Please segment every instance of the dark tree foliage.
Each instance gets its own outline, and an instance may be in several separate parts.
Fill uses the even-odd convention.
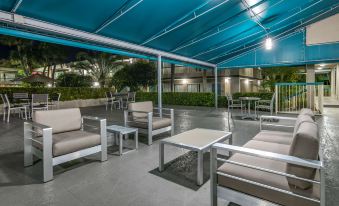
[[[112,85],[115,86],[118,91],[122,89],[127,86],[131,88],[132,91],[138,91],[140,87],[146,88],[146,87],[155,85],[156,83],[156,69],[154,63],[151,63],[143,61],[139,61],[132,64],[126,66],[117,72],[115,74],[112,79]]]
[[[60,75],[59,74],[57,81],[57,86],[60,87],[91,87],[93,82],[92,77],[88,76],[85,76],[74,73],[64,73]]]

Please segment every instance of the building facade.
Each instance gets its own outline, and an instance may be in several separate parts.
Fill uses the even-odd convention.
[[[163,92],[214,92],[215,85],[214,76],[214,71],[212,70],[199,69],[182,66],[168,64],[164,64],[163,75],[162,84],[163,82]],[[262,80],[261,75],[260,69],[254,68],[247,68],[243,69],[225,70],[218,71],[218,91],[219,95],[233,94],[239,92],[258,92],[260,89],[260,85]]]

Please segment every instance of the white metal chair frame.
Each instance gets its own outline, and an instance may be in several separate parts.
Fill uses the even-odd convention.
[[[101,139],[101,144],[96,146],[84,149],[71,153],[55,157],[53,157],[52,144],[52,128],[32,121],[24,123],[24,165],[25,167],[33,165],[33,155],[43,160],[43,181],[46,182],[53,180],[53,167],[60,164],[93,154],[100,153],[101,155],[100,159],[102,162],[107,160],[107,146],[106,123],[106,119],[102,119],[97,117],[86,116],[82,116],[82,131],[86,125],[92,128],[90,129],[95,129],[99,130],[100,135]],[[85,125],[86,120],[95,121],[99,123],[99,127],[86,123]],[[34,141],[42,145],[42,150],[33,146],[32,142]],[[42,142],[38,142],[34,137],[36,135],[42,135]]]
[[[160,108],[153,108],[153,110],[158,112],[148,112],[142,111],[128,110],[124,110],[124,123],[125,127],[129,126],[129,123],[134,121],[129,119],[131,119],[131,115],[130,114],[134,112],[137,113],[142,113],[147,114],[148,125],[147,128],[148,129],[138,128],[140,134],[147,134],[148,136],[148,145],[152,145],[152,136],[166,132],[171,131],[171,136],[173,136],[174,132],[174,109],[166,108],[158,109]],[[159,129],[153,130],[152,126],[153,120],[153,115],[159,115],[160,117],[165,116],[171,119],[171,126],[164,127]],[[130,127],[134,127],[136,126],[132,126]]]
[[[271,100],[261,100],[255,101],[255,111],[258,116],[258,111],[259,109],[266,110],[270,111],[270,115],[273,115],[273,113],[275,97],[276,96],[274,92],[272,97]]]
[[[21,117],[27,120],[27,108],[26,106],[18,105],[12,105],[9,100],[7,94],[0,94],[1,98],[3,102],[3,121],[6,121],[6,113],[7,115],[7,122],[9,122],[9,118],[10,118],[11,111],[19,111],[19,117]],[[24,115],[21,113],[24,112]]]
[[[228,109],[228,112],[231,113],[231,117],[233,117],[232,112],[234,108],[240,108],[241,110],[241,114],[243,114],[243,109],[245,108],[246,110],[246,104],[243,104],[241,100],[234,100],[232,96],[233,95],[227,94],[229,95],[226,95],[228,106],[227,105]]]
[[[111,92],[107,92],[105,93],[106,99],[105,105],[106,107],[106,112],[109,104],[110,106],[111,104],[111,111],[114,104],[115,108],[116,109],[120,109],[121,107],[121,101],[119,99],[115,99],[117,98],[113,96]],[[118,104],[118,107],[115,105]]]
[[[266,188],[279,191],[286,194],[303,198],[317,202],[322,206],[325,206],[325,183],[323,161],[322,153],[319,148],[319,161],[304,159],[293,156],[286,155],[254,149],[240,147],[226,144],[216,143],[211,148],[210,162],[211,184],[210,183],[211,201],[211,206],[217,206],[217,199],[218,197],[243,206],[277,205],[273,203],[226,187],[217,184],[217,175],[219,175],[245,182]],[[217,162],[219,161],[242,166],[287,177],[309,182],[320,185],[320,200],[311,198],[298,194],[292,193],[289,191],[269,185],[267,185],[250,180],[230,175],[218,170]],[[294,175],[278,171],[270,170],[252,165],[227,160],[227,159],[217,157],[218,151],[226,151],[234,153],[238,153],[284,162],[319,170],[320,174],[320,180],[309,179],[298,177]],[[273,116],[260,116],[260,130],[262,130],[262,126],[266,125],[280,127],[294,127],[289,125],[262,124],[263,119],[281,119],[293,121],[296,121],[296,118]]]
[[[32,98],[30,108],[31,106],[31,116],[33,116],[34,115],[34,111],[39,110],[47,110],[49,109],[48,94],[32,94]]]
[[[126,109],[127,109],[128,103],[132,103],[136,101],[135,100],[136,92],[129,92],[128,91],[127,96],[121,98],[122,102],[122,107]]]
[[[61,98],[61,93],[55,93],[56,94],[52,94],[50,97],[51,102],[47,105],[52,108],[56,107],[54,108],[58,109],[59,108],[60,96]]]

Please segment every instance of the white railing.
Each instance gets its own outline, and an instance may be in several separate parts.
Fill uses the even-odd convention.
[[[317,114],[322,114],[323,108],[324,86],[322,82],[314,82],[312,83],[276,83],[275,88],[276,102],[275,107],[276,113],[280,112],[281,113],[297,113],[303,108],[309,108],[313,110]]]

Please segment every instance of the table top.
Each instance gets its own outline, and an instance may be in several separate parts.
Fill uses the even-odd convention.
[[[261,100],[261,98],[257,97],[239,97],[240,100],[244,100],[253,101]]]
[[[139,129],[135,128],[127,127],[116,125],[109,125],[111,126],[107,126],[106,128],[108,132],[120,132],[122,134],[126,134],[135,132]]]
[[[189,149],[203,150],[209,147],[213,144],[221,141],[230,138],[232,133],[223,131],[209,129],[195,128],[197,129],[190,130],[173,136],[165,139],[161,140],[161,142],[178,146]]]

